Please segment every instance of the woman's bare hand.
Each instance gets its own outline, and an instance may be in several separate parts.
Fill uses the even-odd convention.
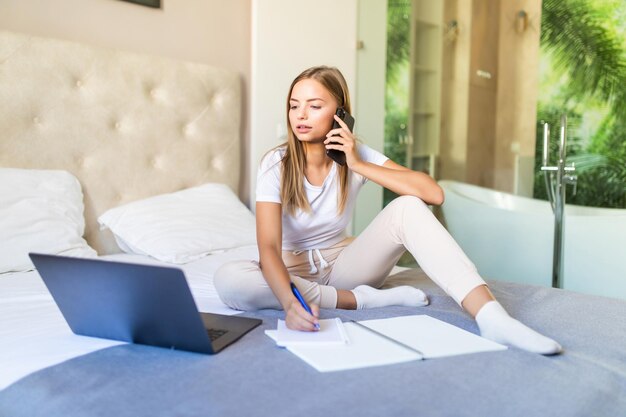
[[[317,331],[316,325],[319,325],[319,307],[315,304],[310,304],[311,311],[313,312],[313,315],[309,314],[302,306],[298,300],[295,297],[293,300],[285,310],[285,318],[286,324],[289,329],[303,331]]]

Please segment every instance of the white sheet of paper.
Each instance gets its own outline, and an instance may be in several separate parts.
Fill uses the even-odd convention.
[[[360,323],[423,352],[426,358],[434,358],[471,353],[504,350],[506,347],[424,314],[384,319],[361,321]],[[393,364],[422,359],[420,355],[356,325],[347,321],[344,326],[350,340],[347,345],[328,345],[324,346],[298,345],[287,346],[288,350],[296,355],[320,372],[336,371]],[[276,340],[276,331],[266,331],[266,334]]]
[[[426,359],[490,351],[506,350],[507,347],[427,315],[415,315],[385,319],[361,321],[360,323],[384,334],[392,338],[417,349],[424,353]]]
[[[309,345],[296,345],[286,346],[288,350],[320,372],[327,372],[393,364],[415,360],[422,358],[417,354],[376,335],[352,323],[344,323],[344,328],[350,341],[348,344],[315,346]],[[266,334],[276,340],[276,331],[266,331]]]
[[[321,345],[344,344],[348,343],[348,338],[343,324],[339,318],[331,319],[319,320],[320,328],[317,332],[307,332],[292,330],[287,327],[284,320],[278,320],[277,331],[275,332],[277,345],[281,347],[295,345],[313,345],[317,346]]]

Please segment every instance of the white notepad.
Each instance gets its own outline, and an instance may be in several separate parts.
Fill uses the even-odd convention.
[[[277,345],[283,347],[297,345],[303,346],[308,345],[318,346],[323,345],[329,345],[346,344],[349,340],[344,328],[343,324],[339,318],[331,319],[319,320],[320,330],[313,332],[309,332],[297,331],[288,329],[284,320],[278,320],[277,330],[267,330],[266,333],[276,341]]]
[[[350,341],[349,344],[316,346],[308,345],[295,345],[287,346],[288,350],[296,355],[320,372],[327,372],[393,364],[411,361],[472,353],[503,350],[507,349],[506,347],[429,316],[425,315],[408,316],[358,322],[422,352],[424,356],[386,339],[353,323],[348,322],[344,323],[344,328]],[[276,331],[266,331],[269,337],[275,338]]]

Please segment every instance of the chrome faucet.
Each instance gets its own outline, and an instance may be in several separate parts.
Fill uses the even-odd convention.
[[[549,149],[550,131],[548,123],[544,123],[543,147],[542,164],[541,169],[544,173],[544,179],[549,200],[555,217],[552,286],[556,288],[562,288],[562,267],[563,231],[564,213],[566,194],[566,185],[570,184],[574,186],[574,195],[576,191],[577,176],[573,174],[575,171],[574,163],[570,166],[565,166],[566,154],[567,126],[567,116],[562,114],[561,119],[558,160],[556,166],[549,166]]]

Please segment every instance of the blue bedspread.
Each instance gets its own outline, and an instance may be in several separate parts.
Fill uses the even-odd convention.
[[[217,355],[209,356],[137,345],[118,346],[93,353],[32,374],[0,392],[0,416],[12,417],[29,416],[273,416],[473,416],[626,416],[626,301],[583,295],[567,291],[491,281],[492,291],[510,313],[532,327],[558,340],[566,351],[560,356],[546,357],[511,348],[506,351],[483,353],[332,373],[319,373],[289,352],[279,348],[263,331],[274,327],[282,312],[266,310],[246,315],[264,319],[263,325]],[[475,322],[427,279],[419,278],[419,284],[431,297],[431,306],[421,308],[394,307],[361,311],[323,311],[322,316],[358,320],[414,314],[427,314],[476,333]],[[393,278],[397,282],[415,282],[417,272],[407,271]]]

